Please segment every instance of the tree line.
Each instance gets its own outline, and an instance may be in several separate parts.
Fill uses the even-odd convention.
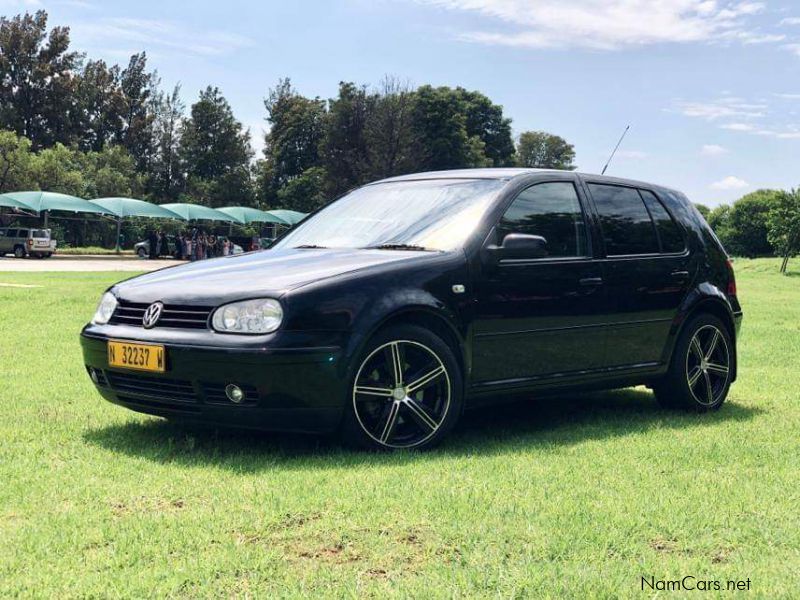
[[[711,209],[701,204],[696,205],[729,253],[735,256],[753,257],[778,255],[781,259],[780,271],[785,274],[789,258],[800,253],[800,188],[789,190],[763,189],[747,194],[730,205],[724,204]]]
[[[187,111],[179,85],[163,91],[157,71],[149,69],[145,51],[133,55],[125,66],[111,65],[70,49],[69,27],[58,26],[48,29],[46,11],[0,18],[0,131],[0,191],[38,188],[90,197],[101,195],[129,195],[157,202],[190,201],[211,206],[232,205],[287,208],[308,212],[366,181],[413,171],[488,166],[531,166],[574,169],[574,148],[561,137],[543,132],[526,132],[513,140],[510,119],[485,94],[461,88],[422,86],[416,88],[388,77],[376,89],[343,81],[335,98],[304,97],[284,78],[264,98],[266,132],[263,155],[255,157],[250,133],[237,118],[219,88],[207,86]]]

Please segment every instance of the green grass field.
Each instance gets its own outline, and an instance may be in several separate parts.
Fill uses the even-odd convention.
[[[750,580],[750,597],[797,598],[800,590],[800,273],[778,276],[776,259],[736,262],[745,320],[740,345],[740,378],[719,413],[700,415],[662,412],[645,388],[526,402],[470,414],[441,448],[427,453],[374,454],[350,452],[327,440],[178,427],[107,404],[94,392],[82,365],[77,335],[101,293],[119,274],[0,274],[0,597],[276,597],[652,597],[658,593],[642,587],[641,578],[670,579]]]

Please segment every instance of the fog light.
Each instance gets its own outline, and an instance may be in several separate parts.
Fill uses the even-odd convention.
[[[92,381],[96,384],[99,384],[99,376],[98,378],[97,370],[93,368],[90,368],[90,377]]]
[[[245,395],[242,389],[236,385],[232,384],[226,385],[225,392],[227,397],[230,401],[238,404],[242,402],[245,396]]]

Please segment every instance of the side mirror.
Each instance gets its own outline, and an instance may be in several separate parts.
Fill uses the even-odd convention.
[[[541,258],[547,256],[547,240],[542,236],[518,233],[510,233],[505,236],[500,247],[500,258]]]

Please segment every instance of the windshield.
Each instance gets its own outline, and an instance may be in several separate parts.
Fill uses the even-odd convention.
[[[480,221],[499,189],[506,183],[502,180],[476,180],[450,179],[438,180],[393,182],[367,186],[354,191],[323,209],[286,235],[273,248],[320,247],[338,248],[407,247],[445,251],[461,247]]]

